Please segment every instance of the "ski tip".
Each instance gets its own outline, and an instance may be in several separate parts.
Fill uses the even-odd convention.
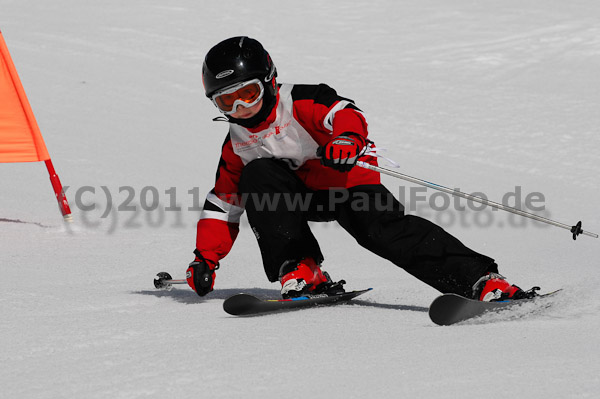
[[[429,308],[429,315],[431,319],[435,324],[443,326],[450,325],[474,318],[490,312],[498,312],[509,308],[512,306],[534,301],[538,299],[548,297],[554,295],[563,289],[561,289],[537,295],[531,298],[485,302],[463,297],[456,294],[443,294],[434,299]]]
[[[232,296],[226,299],[223,303],[223,308],[226,313],[237,316],[248,314],[255,304],[261,302],[261,300],[250,294],[241,293]]]

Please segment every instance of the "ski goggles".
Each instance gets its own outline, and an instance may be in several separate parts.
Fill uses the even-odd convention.
[[[236,112],[237,106],[240,105],[247,108],[254,106],[263,98],[264,92],[264,87],[262,83],[259,79],[254,79],[249,81],[236,84],[214,94],[211,99],[214,104],[223,114],[230,115]]]

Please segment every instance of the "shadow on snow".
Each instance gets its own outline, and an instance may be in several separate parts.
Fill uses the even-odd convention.
[[[154,290],[132,291],[132,294],[147,295],[158,297],[168,297],[182,303],[191,304],[195,304],[207,301],[207,300],[218,299],[224,300],[236,294],[243,293],[250,294],[262,299],[269,299],[278,298],[280,294],[279,290],[256,288],[242,289],[244,288],[218,289],[203,297],[199,296],[191,290],[173,288],[172,290]]]
[[[181,303],[190,304],[196,304],[204,302],[208,300],[217,299],[224,300],[236,294],[242,293],[249,294],[261,299],[280,299],[280,290],[257,288],[239,288],[219,289],[212,292],[204,297],[200,297],[192,291],[188,290],[174,288],[170,291],[164,290],[154,290],[132,291],[132,294],[147,295],[158,297],[167,297]],[[429,312],[427,307],[408,305],[379,303],[366,300],[352,300],[346,304],[383,309],[424,312]]]

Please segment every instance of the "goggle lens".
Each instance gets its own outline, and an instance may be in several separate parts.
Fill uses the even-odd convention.
[[[241,101],[241,105],[247,107],[251,106],[261,98],[263,93],[263,89],[259,83],[261,82],[253,81],[245,84],[237,90],[229,93],[216,94],[213,98],[214,102],[221,111],[228,113],[235,112],[234,107],[237,106],[236,102]]]

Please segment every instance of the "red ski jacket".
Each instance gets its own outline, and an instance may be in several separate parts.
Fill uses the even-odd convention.
[[[277,102],[268,118],[255,128],[246,128],[230,122],[229,133],[223,145],[216,176],[215,186],[208,194],[197,225],[196,247],[205,259],[217,263],[229,253],[239,231],[239,222],[244,210],[238,200],[238,185],[244,165],[257,158],[273,158],[285,161],[310,190],[325,190],[331,188],[347,188],[367,184],[380,184],[379,173],[355,166],[350,172],[343,173],[322,165],[316,154],[317,148],[324,145],[333,138],[347,132],[357,133],[366,139],[368,134],[367,123],[362,113],[351,100],[338,95],[335,90],[324,84],[314,85],[301,85],[281,84],[278,91]],[[360,159],[376,165],[376,158],[368,156]]]

